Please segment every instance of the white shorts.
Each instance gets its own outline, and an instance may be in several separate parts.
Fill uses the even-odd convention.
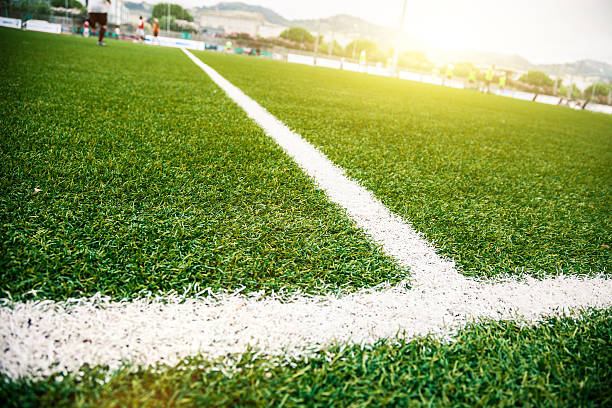
[[[136,34],[141,37],[144,37],[145,33],[144,35],[144,29],[137,29]]]

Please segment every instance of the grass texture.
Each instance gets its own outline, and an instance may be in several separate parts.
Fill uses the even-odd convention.
[[[524,272],[537,274],[610,272],[611,263],[612,187],[612,117],[479,93],[368,75],[253,58],[200,52],[196,54],[285,123],[319,148],[352,177],[374,193],[388,207],[405,218],[445,255],[453,259],[466,275],[483,276]]]
[[[349,346],[335,346],[320,356],[279,366],[250,352],[239,357],[232,376],[217,370],[218,364],[199,357],[187,359],[176,366],[119,371],[107,382],[104,368],[84,368],[83,373],[53,376],[39,382],[4,380],[0,386],[0,398],[8,402],[6,406],[149,407],[183,406],[340,407],[382,406],[396,407],[479,406],[602,407],[612,405],[612,310],[585,312],[578,321],[570,318],[553,318],[531,327],[505,321],[475,324],[460,331],[453,342],[444,342],[431,337],[408,341],[381,341],[371,347]]]
[[[101,293],[117,298],[131,297],[143,291],[160,292],[181,291],[190,284],[198,283],[200,288],[278,291],[282,288],[316,292],[322,287],[353,289],[401,279],[406,275],[393,261],[381,253],[321,191],[317,190],[300,169],[179,50],[110,41],[106,48],[95,47],[95,40],[1,29],[0,94],[0,172],[0,292],[17,300],[33,289],[39,298],[64,299]]]

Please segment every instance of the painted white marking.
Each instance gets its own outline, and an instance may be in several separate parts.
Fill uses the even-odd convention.
[[[529,277],[523,282],[508,282],[501,285],[474,284],[469,286],[407,289],[401,286],[366,290],[342,296],[296,296],[284,301],[274,297],[263,298],[236,294],[217,294],[213,297],[193,298],[138,299],[132,301],[118,302],[98,297],[61,302],[44,301],[7,304],[0,307],[0,371],[14,378],[23,376],[42,377],[54,372],[77,371],[84,363],[107,365],[112,369],[120,368],[123,361],[144,365],[160,363],[175,364],[182,358],[200,353],[210,358],[222,357],[232,353],[243,353],[250,344],[267,356],[298,357],[315,352],[335,342],[370,344],[381,338],[392,338],[403,331],[408,338],[429,333],[448,336],[466,323],[478,318],[509,319],[534,322],[545,316],[558,315],[578,307],[611,307],[612,291],[610,281],[602,278],[586,279],[575,277],[561,280],[538,281]]]
[[[348,178],[343,170],[335,165],[320,151],[290,129],[256,102],[187,50],[183,49],[190,59],[204,71],[237,104],[304,170],[327,195],[331,201],[346,209],[349,216],[378,243],[382,246],[385,252],[399,261],[402,265],[412,268],[412,278],[422,284],[446,286],[449,279],[462,281],[466,279],[457,272],[453,263],[437,255],[435,249],[412,228],[409,223],[392,213],[370,192],[354,181]]]
[[[61,302],[46,301],[14,302],[3,300],[0,309],[0,371],[14,378],[24,376],[39,377],[60,371],[76,371],[85,363],[119,368],[124,361],[142,365],[162,363],[172,364],[184,357],[200,353],[211,358],[242,352],[250,345],[267,355],[286,355],[294,357],[317,351],[334,342],[369,343],[404,332],[407,337],[429,333],[448,335],[468,322],[481,318],[508,319],[530,322],[588,307],[605,308],[612,307],[612,281],[604,276],[586,277],[566,276],[537,280],[529,277],[492,283],[468,279],[457,272],[453,263],[444,259],[401,218],[389,212],[372,194],[350,179],[318,150],[289,129],[249,97],[187,51],[182,50],[199,66],[304,169],[327,194],[331,200],[345,208],[350,217],[390,255],[411,269],[412,282],[409,290],[404,285],[362,290],[352,294],[315,296],[295,295],[285,301],[273,296],[226,294],[220,293],[192,298],[175,296],[118,302],[98,296]]]

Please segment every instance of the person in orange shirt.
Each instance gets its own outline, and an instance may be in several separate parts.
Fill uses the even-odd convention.
[[[159,35],[159,22],[157,18],[156,17],[153,21],[153,34],[154,38],[153,39],[153,43],[155,43],[159,44],[158,33]]]

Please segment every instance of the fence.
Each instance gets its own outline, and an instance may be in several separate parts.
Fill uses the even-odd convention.
[[[530,93],[514,89],[501,89],[495,85],[488,89],[478,86],[468,84],[467,79],[449,79],[426,72],[402,69],[398,71],[396,75],[389,67],[383,67],[381,63],[373,65],[367,63],[363,64],[350,58],[337,58],[326,56],[312,52],[295,50],[277,46],[269,47],[264,46],[261,51],[290,63],[296,63],[327,68],[344,70],[382,76],[397,76],[400,79],[461,89],[476,89],[493,93],[502,96],[554,105],[566,106],[575,109],[584,109],[601,113],[612,114],[612,106],[599,104],[586,101],[568,100],[562,97]],[[222,47],[227,39],[200,34],[192,34],[189,40],[181,38],[181,33],[172,31],[160,30],[159,44],[168,46],[198,49],[205,49],[210,43]],[[80,28],[84,20],[81,16],[76,18],[54,15],[37,15],[37,20],[44,20],[58,25],[64,33],[74,32]],[[12,13],[11,17],[22,20],[26,17],[33,17],[25,13]],[[55,32],[46,26],[38,30],[40,31]],[[5,26],[12,26],[13,20],[8,17]],[[146,41],[152,43],[153,37],[147,36]],[[32,21],[31,25],[36,26],[40,23]],[[24,23],[24,28],[33,28]],[[240,45],[240,41],[236,41],[236,45]]]
[[[547,104],[569,107],[575,109],[584,109],[601,113],[612,114],[612,106],[599,104],[588,101],[568,100],[564,97],[531,93],[513,89],[501,89],[497,85],[493,85],[488,89],[481,85],[470,86],[467,79],[449,79],[442,76],[437,76],[430,73],[411,70],[401,70],[396,74],[399,79],[461,89],[477,89],[483,92],[489,92],[501,96]],[[380,63],[374,65],[370,64],[361,64],[344,58],[338,59],[332,59],[328,57],[315,57],[315,53],[304,52],[296,53],[292,52],[287,54],[285,61],[295,63],[364,73],[382,76],[396,76],[390,68],[383,67]]]

